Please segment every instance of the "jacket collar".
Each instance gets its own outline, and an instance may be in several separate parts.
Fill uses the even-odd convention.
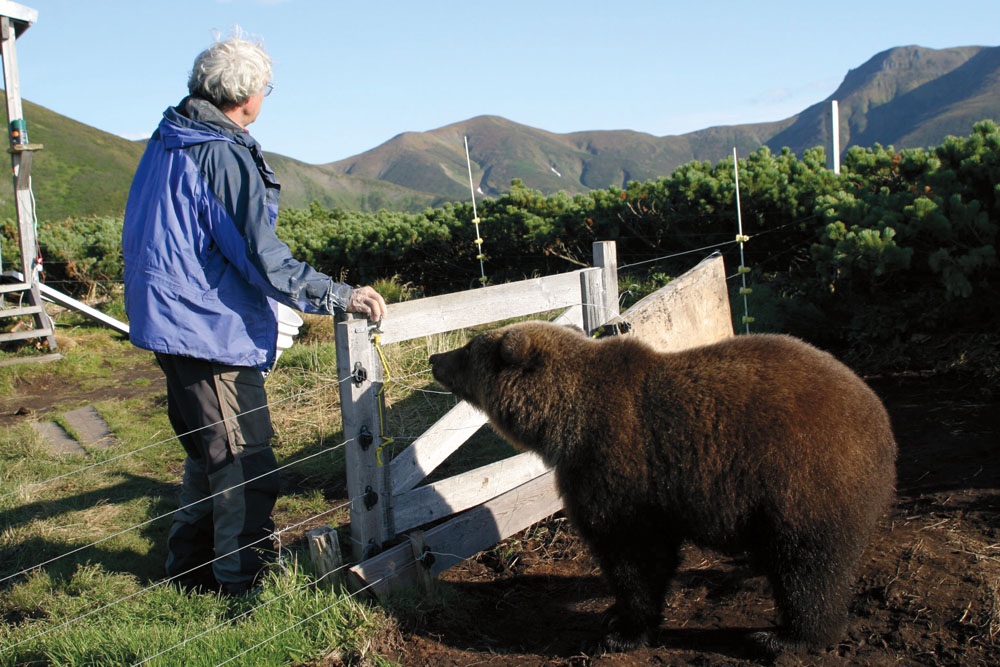
[[[211,124],[234,133],[247,133],[247,131],[229,118],[217,107],[207,100],[198,97],[188,96],[183,99],[177,108],[180,113],[192,120]]]
[[[206,100],[193,97],[186,97],[175,107],[170,107],[165,111],[158,130],[160,137],[164,142],[165,147],[169,149],[181,148],[210,141],[228,141],[242,145],[257,151],[261,150],[255,139],[244,129],[227,117],[216,107]]]

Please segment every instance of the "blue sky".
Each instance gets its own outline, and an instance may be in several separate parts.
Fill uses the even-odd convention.
[[[848,72],[882,50],[911,43],[932,48],[1000,44],[995,0],[790,2],[609,0],[508,0],[504,2],[287,0],[29,0],[21,3],[38,11],[38,20],[17,42],[22,94],[27,99],[89,125],[129,138],[148,137],[165,108],[185,95],[187,75],[196,54],[212,42],[215,30],[227,34],[235,24],[260,37],[274,60],[275,89],[250,131],[266,149],[315,164],[334,161],[371,149],[404,131],[425,131],[487,113],[557,133],[586,130],[631,129],[663,137],[717,125],[779,120],[829,96]]]

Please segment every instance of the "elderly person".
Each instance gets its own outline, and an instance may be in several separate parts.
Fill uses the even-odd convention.
[[[206,48],[196,59],[188,82],[189,96],[168,110],[149,141],[134,178],[127,203],[122,240],[125,269],[125,301],[132,344],[153,351],[166,377],[169,420],[187,454],[180,503],[168,537],[167,574],[185,587],[217,590],[237,596],[252,590],[263,568],[274,559],[271,513],[280,487],[263,379],[276,360],[277,303],[312,313],[358,312],[378,321],[386,314],[383,298],[370,287],[354,289],[293,258],[288,247],[274,233],[280,187],[257,142],[244,129],[258,117],[265,97],[272,91],[270,58],[259,45],[237,35]]]

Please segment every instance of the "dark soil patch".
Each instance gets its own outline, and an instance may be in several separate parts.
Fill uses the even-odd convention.
[[[840,645],[826,653],[779,657],[779,665],[1000,665],[1000,405],[997,395],[973,379],[955,375],[877,377],[870,381],[889,407],[900,447],[898,503],[865,555],[852,606],[850,628]],[[566,519],[553,518],[444,573],[443,599],[396,608],[402,634],[381,652],[405,665],[758,665],[743,638],[748,631],[773,626],[777,618],[767,582],[736,560],[691,547],[686,549],[684,564],[669,594],[660,631],[650,647],[622,654],[588,655],[581,649],[599,635],[601,614],[613,602],[595,562]]]
[[[163,374],[150,353],[134,348],[127,353],[135,362],[113,373],[99,388],[86,388],[83,382],[75,383],[66,379],[64,375],[55,372],[35,374],[31,382],[20,382],[12,396],[0,398],[0,427],[11,427],[23,421],[44,421],[54,416],[54,407],[70,410],[100,401],[117,399],[122,400],[154,394],[165,394],[166,386]]]

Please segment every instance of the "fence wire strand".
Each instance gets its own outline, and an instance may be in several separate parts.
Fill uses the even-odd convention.
[[[29,483],[9,492],[0,495],[0,500],[27,490],[69,477],[73,475],[105,465],[162,444],[196,433],[201,430],[213,427],[259,410],[272,407],[296,398],[318,392],[343,383],[352,377],[330,382],[318,387],[272,401],[262,406],[255,407],[233,416],[200,427],[181,434],[170,437],[86,466],[37,482]]]
[[[132,593],[45,630],[14,644],[0,647],[0,654],[34,640],[124,602],[172,581],[183,577],[201,568],[255,546],[259,543],[296,528],[316,519],[349,506],[356,498],[302,520],[285,527],[265,537],[231,551],[183,572],[162,579],[138,591]]]
[[[211,499],[229,492],[292,466],[338,449],[354,439],[348,439],[340,444],[330,447],[291,462],[250,479],[222,490],[193,502],[97,540],[12,574],[0,578],[0,584],[31,571],[45,566],[86,549],[150,524],[181,511],[193,507]]]
[[[258,648],[273,641],[278,637],[312,619],[326,612],[330,609],[339,604],[378,584],[387,577],[383,577],[368,584],[364,587],[352,593],[342,600],[336,601],[328,605],[319,611],[304,618],[277,633],[218,664],[214,667],[221,667]]]
[[[325,579],[350,566],[346,563],[339,567],[326,573],[319,577],[307,583],[289,590],[257,606],[251,608],[234,617],[225,620],[197,634],[187,638],[167,648],[132,665],[132,667],[138,667],[147,663],[158,657],[166,654],[208,634],[215,630],[230,624],[253,613],[282,598],[318,584]],[[337,602],[344,602],[352,596],[346,596]]]

